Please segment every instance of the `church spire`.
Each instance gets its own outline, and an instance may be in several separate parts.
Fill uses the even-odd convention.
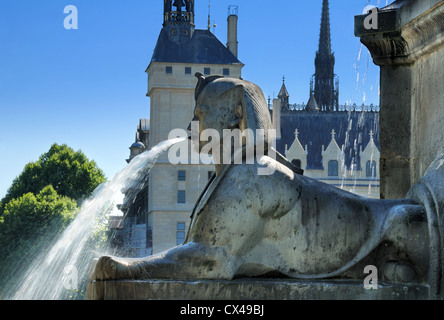
[[[315,72],[314,76],[315,80],[314,87],[314,96],[319,106],[322,111],[338,111],[338,88],[334,88],[336,84],[334,70],[335,58],[331,48],[331,38],[330,21],[329,4],[329,0],[323,0],[322,7],[321,23],[319,41],[319,47],[316,53],[315,64]]]
[[[323,0],[322,11],[321,24],[319,40],[319,48],[318,52],[325,54],[331,54],[331,38],[330,23],[329,4],[328,0]]]

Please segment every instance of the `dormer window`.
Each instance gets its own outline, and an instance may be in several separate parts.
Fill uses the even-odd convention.
[[[330,160],[328,163],[328,176],[334,177],[338,176],[338,161],[336,160]]]
[[[376,161],[367,161],[366,166],[366,177],[376,177]]]

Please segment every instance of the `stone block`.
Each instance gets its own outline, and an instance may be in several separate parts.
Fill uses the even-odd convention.
[[[172,280],[153,280],[138,281],[134,280],[116,281],[95,281],[88,284],[87,300],[414,300],[429,299],[429,287],[424,285],[415,285],[378,283],[378,289],[365,289],[362,281],[340,280],[323,280],[311,281],[288,279],[244,278],[231,281],[223,280],[198,280],[194,281]]]

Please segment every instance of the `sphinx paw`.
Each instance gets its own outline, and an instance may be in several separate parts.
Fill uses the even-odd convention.
[[[90,270],[89,279],[90,281],[99,280],[111,280],[118,279],[121,272],[125,265],[121,262],[114,258],[110,256],[103,256],[96,260],[95,260]]]
[[[416,281],[416,274],[414,270],[408,265],[396,262],[389,262],[384,265],[383,273],[384,279],[391,282],[402,283],[410,283]]]

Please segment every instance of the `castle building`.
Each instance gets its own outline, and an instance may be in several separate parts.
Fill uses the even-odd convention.
[[[285,156],[297,166],[304,170],[304,175],[366,197],[379,198],[380,187],[379,172],[380,145],[379,138],[379,112],[367,106],[368,110],[363,111],[354,109],[329,112],[306,110],[307,105],[290,105],[290,111],[281,113],[278,121],[280,128],[280,137],[276,142],[276,149]],[[273,106],[279,106],[279,102]]]
[[[194,22],[194,0],[164,0],[163,25],[149,65],[146,70],[148,77],[148,88],[147,95],[150,99],[150,114],[149,125],[145,121],[139,125],[136,141],[130,148],[130,159],[141,152],[148,150],[167,139],[174,128],[186,130],[192,119],[195,105],[194,94],[197,81],[195,73],[200,72],[207,76],[216,74],[240,79],[243,65],[238,59],[237,23],[238,17],[236,6],[229,6],[227,25],[227,46],[223,45],[210,30],[210,24],[207,29],[196,29]],[[170,163],[167,152],[159,157],[149,174],[146,190],[145,205],[136,209],[124,206],[125,222],[119,226],[125,230],[124,234],[131,234],[125,238],[133,237],[134,241],[129,240],[130,246],[143,246],[148,250],[137,250],[144,254],[155,254],[180,244],[184,241],[190,220],[191,211],[200,194],[215,170],[213,165],[187,163],[174,165]],[[144,122],[150,141],[142,140],[147,136],[142,129]],[[193,149],[188,141],[189,159],[193,156]],[[143,230],[145,225],[146,235],[140,235],[137,230]]]
[[[379,165],[380,152],[379,135],[379,112],[375,106],[339,105],[339,81],[334,72],[335,57],[331,49],[329,6],[328,0],[323,0],[322,8],[319,47],[315,57],[315,72],[310,81],[310,92],[308,102],[302,105],[290,104],[290,98],[284,79],[277,98],[273,102],[272,114],[274,127],[277,132],[276,149],[304,171],[305,175],[332,185],[342,189],[368,197],[379,198],[380,194]]]
[[[315,72],[310,81],[310,92],[307,104],[290,104],[290,98],[284,79],[277,99],[273,99],[272,120],[277,133],[276,149],[304,171],[304,175],[368,197],[379,197],[379,112],[372,106],[345,106],[339,106],[339,81],[334,72],[335,59],[331,49],[329,11],[328,0],[323,1],[319,46],[315,60]],[[214,74],[240,78],[243,65],[238,59],[237,23],[238,17],[236,6],[229,6],[227,25],[227,46],[223,45],[210,31],[210,24],[206,30],[196,29],[194,23],[194,0],[164,0],[163,25],[149,65],[146,71],[148,75],[148,88],[147,95],[150,99],[150,119],[140,119],[135,140],[130,149],[129,162],[136,156],[167,139],[172,129],[186,129],[193,117],[195,88],[197,80],[193,74],[200,72],[207,76]],[[171,164],[166,153],[158,158],[136,199],[129,199],[119,206],[125,217],[111,221],[112,228],[119,231],[113,241],[123,255],[136,257],[160,252],[180,244],[184,241],[189,224],[191,211],[201,192],[214,172],[214,166],[202,164]],[[189,158],[193,157],[191,143],[188,144]]]

